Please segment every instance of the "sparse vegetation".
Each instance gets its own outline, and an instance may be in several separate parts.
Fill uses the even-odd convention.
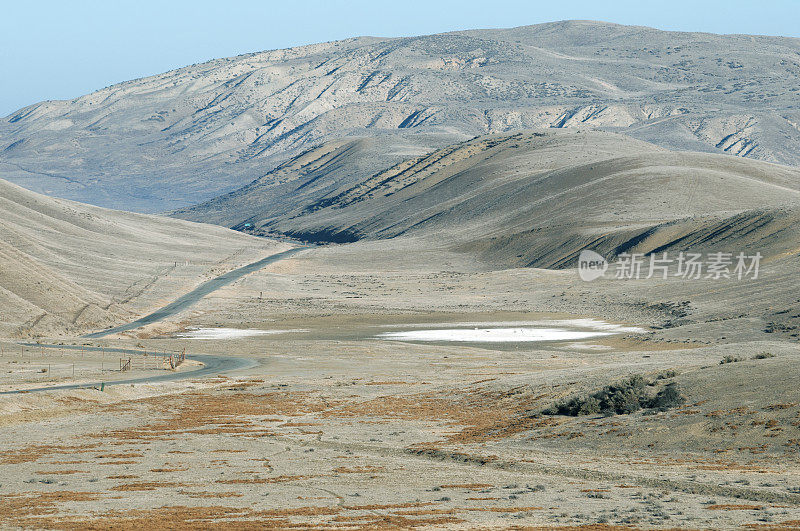
[[[654,387],[654,383],[640,375],[634,375],[617,383],[607,386],[602,389],[587,396],[577,396],[555,404],[544,410],[542,414],[549,415],[581,416],[599,414],[610,416],[616,414],[630,414],[642,409],[665,410],[682,404],[685,400],[681,393],[677,383],[671,382],[665,386],[653,395],[650,388]]]
[[[731,355],[727,355],[720,361],[720,365],[739,362],[744,360],[743,359],[743,358]]]
[[[664,410],[676,407],[684,402],[685,400],[678,387],[677,383],[672,382],[668,384],[656,394],[656,396],[650,401],[649,406],[650,409]]]
[[[769,352],[761,352],[752,357],[752,359],[757,360],[764,359],[773,358],[776,356],[775,355]]]

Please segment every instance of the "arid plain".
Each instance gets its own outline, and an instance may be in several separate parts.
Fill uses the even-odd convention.
[[[244,358],[251,365],[224,374],[170,381],[3,396],[3,511],[5,524],[34,527],[135,526],[176,523],[183,527],[233,526],[316,527],[541,526],[598,524],[651,527],[720,528],[750,524],[767,527],[798,520],[798,441],[797,344],[773,333],[764,333],[751,315],[734,316],[715,307],[712,282],[686,288],[686,282],[639,282],[634,292],[621,280],[582,285],[575,272],[529,269],[490,270],[457,254],[438,252],[422,266],[417,254],[383,242],[306,250],[217,291],[184,313],[121,338],[54,342],[163,351],[186,348],[189,354]],[[511,323],[539,325],[581,318],[603,319],[645,328],[646,332],[547,343],[471,344],[390,341],[377,337],[388,330],[488,326]],[[687,403],[664,412],[642,411],[628,415],[567,417],[542,415],[542,410],[564,397],[595,390],[632,374],[679,383]],[[173,337],[196,328],[262,329],[276,333],[246,338],[194,339]],[[5,367],[65,362],[55,350],[29,347],[31,359],[3,360]],[[124,377],[142,378],[164,372],[136,367]],[[86,375],[89,381],[122,377],[114,371]],[[743,361],[720,364],[730,354]],[[769,279],[747,289],[764,290]],[[775,357],[752,360],[767,351]],[[678,318],[678,327],[661,328]]]

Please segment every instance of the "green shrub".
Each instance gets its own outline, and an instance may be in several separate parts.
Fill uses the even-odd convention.
[[[676,383],[668,384],[653,396],[649,388],[654,384],[642,376],[635,375],[616,383],[605,387],[598,391],[583,397],[577,396],[558,402],[543,410],[542,414],[549,415],[582,416],[600,414],[608,415],[633,413],[642,409],[655,409],[664,410],[681,404],[685,401]]]
[[[599,400],[594,397],[590,396],[583,401],[578,408],[577,415],[590,415],[597,414],[601,412],[601,405]]]
[[[650,402],[649,407],[663,411],[673,407],[677,407],[685,402],[685,398],[680,391],[677,384],[673,382],[668,384],[661,390],[657,394]]]

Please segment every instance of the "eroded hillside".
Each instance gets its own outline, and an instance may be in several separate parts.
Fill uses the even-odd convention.
[[[395,164],[351,185],[342,185],[335,168],[316,169],[341,146],[323,145],[235,193],[175,214],[196,221],[226,212],[218,221],[261,235],[280,234],[314,242],[341,242],[409,236],[434,237],[499,266],[565,267],[573,264],[581,249],[592,248],[611,256],[626,251],[644,252],[695,249],[754,250],[774,254],[790,252],[798,247],[795,225],[800,217],[800,171],[789,167],[718,155],[669,151],[619,134],[584,131],[573,132],[545,130],[483,136]],[[295,168],[288,179],[286,169]],[[310,186],[316,193],[305,193]]]
[[[36,191],[109,207],[154,212],[181,208],[238,189],[314,145],[353,136],[374,138],[374,156],[393,160],[398,134],[424,152],[475,136],[529,128],[595,127],[617,130],[668,148],[723,153],[791,165],[800,164],[800,115],[795,107],[800,90],[800,40],[786,38],[668,32],[596,22],[571,21],[501,30],[481,30],[395,39],[359,38],[221,59],[115,85],[73,100],[44,102],[17,111],[0,122],[0,170],[5,178]]]

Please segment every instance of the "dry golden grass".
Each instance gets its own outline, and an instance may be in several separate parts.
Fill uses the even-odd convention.
[[[407,510],[401,510],[393,511],[392,515],[409,516],[436,515],[452,515],[457,513],[459,511],[456,509],[411,509]]]
[[[376,504],[349,506],[343,506],[343,509],[355,511],[367,511],[380,510],[401,509],[417,507],[424,507],[434,505],[434,502],[405,502],[407,503],[393,504]]]
[[[0,499],[0,521],[3,527],[13,525],[28,527],[43,527],[30,522],[38,522],[40,517],[57,513],[57,505],[64,502],[86,502],[99,500],[101,494],[94,492],[58,491],[46,493],[23,493],[3,495]]]
[[[200,392],[182,394],[178,397],[156,397],[138,400],[139,404],[149,406],[155,411],[164,411],[163,417],[142,426],[108,431],[97,434],[98,438],[132,442],[156,439],[169,439],[180,434],[224,434],[234,436],[260,436],[271,433],[260,425],[264,416],[296,416],[321,411],[336,404],[333,400],[305,392],[256,394],[220,391],[213,394]],[[115,405],[106,408],[113,412]]]
[[[525,392],[524,388],[519,387],[503,391],[499,391],[470,388],[445,396],[434,393],[380,397],[362,402],[349,404],[320,413],[321,418],[370,418],[393,419],[439,422],[463,427],[459,432],[445,436],[441,444],[465,444],[478,443],[505,438],[532,429],[558,425],[560,421],[552,417],[536,418],[530,417],[529,413],[545,395],[531,396]]]
[[[217,433],[246,437],[265,432],[263,422],[281,422],[272,429],[289,428],[284,433],[297,437],[297,428],[339,421],[359,423],[366,421],[393,422],[397,419],[432,422],[453,428],[439,440],[406,447],[409,453],[483,464],[497,460],[497,456],[479,456],[479,450],[441,449],[442,445],[494,441],[533,429],[532,437],[567,437],[576,432],[563,430],[561,419],[530,417],[542,400],[552,400],[544,395],[532,396],[525,386],[501,392],[471,386],[449,394],[425,393],[362,399],[358,394],[334,400],[318,392],[296,393],[261,393],[259,389],[242,392],[219,389],[211,393],[202,391],[137,400],[139,410],[150,410],[145,425],[87,435],[103,442],[105,453],[98,449],[99,444],[66,446],[33,446],[0,453],[3,462],[31,462],[51,454],[88,453],[92,464],[147,463],[151,473],[189,472],[188,460],[178,457],[174,463],[161,454],[152,462],[148,446],[154,438],[181,441],[181,447],[192,447],[192,434]],[[223,490],[216,492],[206,484],[180,482],[184,477],[167,477],[170,481],[151,481],[160,476],[112,475],[108,479],[130,480],[109,488],[122,500],[132,492],[159,491],[159,495],[168,493],[197,501],[200,507],[169,507],[100,513],[87,524],[59,509],[57,501],[50,501],[41,515],[18,513],[2,523],[24,527],[148,529],[173,528],[189,529],[226,528],[407,528],[452,525],[495,517],[469,513],[484,513],[522,517],[521,513],[543,510],[538,506],[515,506],[503,499],[491,496],[467,498],[480,503],[471,507],[440,506],[429,502],[329,507],[330,497],[298,497],[303,505],[318,503],[322,506],[266,510],[208,505],[216,503],[239,504],[253,486],[286,483],[292,488],[312,484],[303,482],[330,475],[306,475],[308,470],[280,470],[288,474],[268,477],[272,472],[259,465],[270,466],[267,458],[250,459],[241,448],[203,449],[199,454],[227,458],[211,462],[225,466],[230,453],[231,463],[249,462],[253,470],[209,480]],[[716,460],[699,461],[677,460],[661,463],[643,461],[645,465],[703,467],[709,470],[762,470],[755,465]],[[373,474],[387,471],[372,459],[330,469],[334,474]],[[441,484],[441,489],[463,489],[468,495],[495,485],[479,482]],[[708,506],[708,510],[745,510],[761,506]],[[593,428],[604,428],[616,421],[593,421]],[[171,450],[170,455],[197,454],[197,451]],[[595,526],[584,529],[613,530],[625,527]],[[67,469],[41,473],[50,474],[82,472]],[[586,488],[582,492],[608,492],[604,489]],[[364,456],[338,456],[362,460]],[[47,516],[33,523],[29,518]],[[640,488],[620,484],[618,488]],[[213,501],[228,498],[230,502]]]
[[[135,482],[117,485],[109,489],[113,491],[151,491],[160,488],[166,488],[185,487],[190,485],[183,483],[150,481],[149,481],[138,481],[140,482]]]
[[[201,491],[197,492],[183,491],[178,492],[191,498],[198,498],[202,499],[215,498],[227,498],[242,497],[243,495],[242,493],[229,491],[219,492],[213,492]]]
[[[726,511],[735,510],[760,510],[764,508],[763,506],[759,505],[737,504],[714,504],[706,507],[707,510],[722,510]]]
[[[800,529],[800,520],[788,520],[782,522],[766,524],[745,524],[743,527],[750,529],[756,529],[761,531],[784,530],[795,530]]]
[[[440,488],[445,489],[458,489],[477,490],[481,490],[494,487],[495,486],[491,484],[473,483],[468,483],[464,484],[449,484],[441,485]]]
[[[37,461],[42,458],[52,455],[58,455],[78,453],[86,453],[100,446],[100,442],[91,444],[71,445],[29,445],[19,449],[9,450],[0,452],[0,464],[17,464]]]
[[[484,507],[464,508],[459,510],[485,512],[508,513],[513,513],[522,512],[543,510],[543,507],[533,506],[523,506],[521,507],[511,507],[507,508],[499,507]]]
[[[64,470],[42,471],[36,471],[35,474],[46,475],[69,475],[79,473],[88,473],[88,471],[70,469],[68,470]]]

